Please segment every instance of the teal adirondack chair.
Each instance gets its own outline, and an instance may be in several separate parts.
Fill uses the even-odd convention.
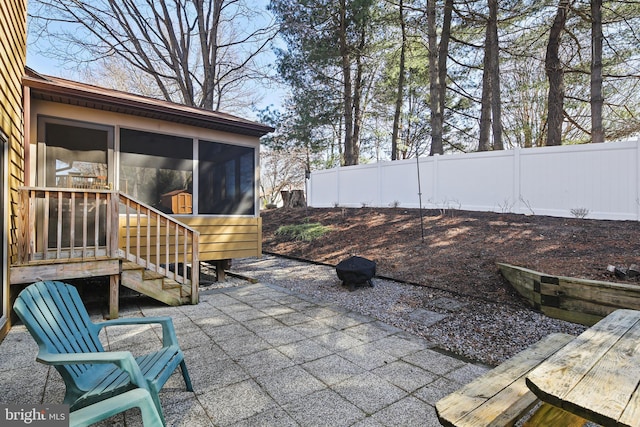
[[[147,390],[140,388],[136,388],[126,392],[71,412],[69,419],[69,427],[86,427],[131,408],[136,407],[140,408],[144,427],[161,427],[164,425],[160,415],[151,396]]]
[[[180,367],[188,391],[193,391],[183,354],[178,345],[171,317],[135,318],[116,319],[98,323],[92,322],[74,286],[54,281],[45,281],[32,284],[21,292],[14,303],[14,309],[39,346],[38,362],[55,366],[66,384],[65,404],[69,404],[71,412],[137,388],[146,389],[151,396],[163,423],[164,419],[158,393],[176,368]],[[163,334],[163,347],[157,351],[136,358],[128,351],[105,352],[98,336],[101,329],[107,326],[128,325],[133,324],[161,324]]]

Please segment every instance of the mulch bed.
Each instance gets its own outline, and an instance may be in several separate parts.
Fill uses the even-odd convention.
[[[418,209],[386,208],[296,208],[263,210],[263,251],[334,265],[354,254],[377,262],[377,275],[498,302],[513,303],[520,298],[496,269],[496,262],[510,263],[550,274],[609,281],[620,281],[606,269],[608,265],[627,266],[634,263],[640,264],[640,221],[613,221],[451,210],[447,211],[423,211],[422,219]],[[292,241],[274,234],[280,225],[318,222],[331,228],[330,232],[311,242]]]

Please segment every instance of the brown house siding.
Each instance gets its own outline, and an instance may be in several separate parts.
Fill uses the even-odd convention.
[[[8,215],[9,229],[5,231],[8,242],[7,256],[8,265],[2,265],[3,275],[8,271],[10,262],[16,259],[16,232],[18,197],[17,187],[24,183],[24,144],[22,102],[22,87],[21,83],[26,61],[26,0],[2,0],[0,4],[0,62],[0,128],[2,132],[8,139],[8,165],[7,170],[8,178],[9,192],[7,198],[10,208],[2,214]],[[4,336],[10,325],[7,323],[0,325],[0,338]],[[8,281],[4,276],[2,281],[6,295],[10,292]],[[5,313],[10,313],[9,307],[5,307]]]

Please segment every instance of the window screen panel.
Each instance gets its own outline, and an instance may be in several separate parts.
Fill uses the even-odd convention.
[[[199,141],[199,184],[198,205],[199,213],[204,214],[239,215],[255,215],[255,153],[254,148],[206,141]]]

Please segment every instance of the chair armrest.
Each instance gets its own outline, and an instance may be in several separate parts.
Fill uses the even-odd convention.
[[[163,334],[163,346],[178,345],[176,334],[171,317],[165,316],[160,317],[125,318],[115,319],[93,324],[97,329],[96,333],[98,333],[102,328],[112,326],[114,326],[144,324],[159,324],[162,326]]]
[[[42,351],[39,352],[36,360],[42,363],[50,365],[92,364],[114,364],[129,375],[131,382],[141,388],[148,389],[148,384],[144,377],[140,368],[132,354],[127,351],[103,352],[79,353],[72,353],[54,354]]]

